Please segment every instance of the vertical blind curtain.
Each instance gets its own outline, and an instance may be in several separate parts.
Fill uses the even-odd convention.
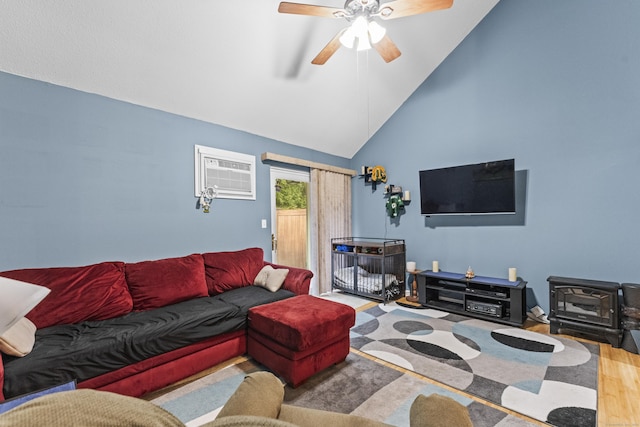
[[[311,252],[317,254],[312,261],[312,268],[316,273],[312,282],[312,293],[322,294],[331,291],[331,238],[351,236],[351,176],[334,172],[312,168],[311,173],[310,195],[311,227],[311,244],[314,248]]]

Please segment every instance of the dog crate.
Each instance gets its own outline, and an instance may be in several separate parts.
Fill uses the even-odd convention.
[[[332,290],[338,290],[360,296],[385,302],[405,296],[406,261],[405,254],[405,241],[398,239],[366,238],[353,237],[331,238],[332,257],[331,261],[332,271]]]

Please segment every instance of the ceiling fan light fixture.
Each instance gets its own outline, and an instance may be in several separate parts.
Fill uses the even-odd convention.
[[[353,22],[350,29],[357,40],[357,50],[360,51],[366,50],[371,48],[369,40],[369,23],[366,17],[360,14]]]
[[[343,33],[339,38],[340,43],[345,47],[350,49],[354,47],[355,39],[356,41],[356,36],[352,27],[350,25]]]
[[[371,42],[371,43],[376,44],[382,40],[386,33],[386,29],[375,21],[371,21],[368,25],[368,30]]]
[[[358,42],[357,51],[363,51],[371,49],[371,44],[370,44],[368,35],[363,37],[358,37]]]
[[[362,16],[358,16],[344,32],[343,35],[339,38],[340,42],[344,47],[351,48],[356,47],[358,51],[366,50],[372,48],[369,39],[370,35],[369,30],[369,23],[366,17]]]
[[[368,27],[368,23],[367,19],[363,16],[358,16],[354,21],[351,26],[357,38],[367,37]]]

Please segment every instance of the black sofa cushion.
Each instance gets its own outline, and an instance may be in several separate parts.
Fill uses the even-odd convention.
[[[22,358],[3,355],[5,374],[3,390],[6,399],[35,390],[75,380],[80,382],[178,348],[228,332],[245,328],[247,316],[236,306],[208,297],[203,297],[143,312],[135,312],[116,318],[99,321],[90,321],[68,325],[57,325],[36,331],[36,340],[32,353]]]
[[[235,289],[217,295],[211,298],[234,305],[240,310],[245,317],[245,321],[249,309],[255,306],[278,301],[295,296],[296,294],[288,290],[280,289],[275,292],[272,292],[267,289],[260,286],[248,286]]]
[[[121,317],[98,321],[90,321],[69,325],[57,325],[36,331],[36,341],[32,352],[23,359],[2,354],[5,375],[3,389],[5,399],[74,380],[81,382],[141,361],[212,337],[246,328],[248,310],[252,307],[292,297],[295,293],[283,289],[273,292],[258,286],[246,286],[211,297],[202,297],[147,311],[130,313]]]

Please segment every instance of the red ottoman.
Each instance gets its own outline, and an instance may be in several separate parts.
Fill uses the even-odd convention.
[[[314,374],[345,359],[349,352],[350,347],[349,330],[355,323],[355,310],[349,306],[308,295],[300,295],[291,298],[251,308],[248,317],[248,332],[247,351],[251,357],[285,379],[286,382],[296,387]]]

